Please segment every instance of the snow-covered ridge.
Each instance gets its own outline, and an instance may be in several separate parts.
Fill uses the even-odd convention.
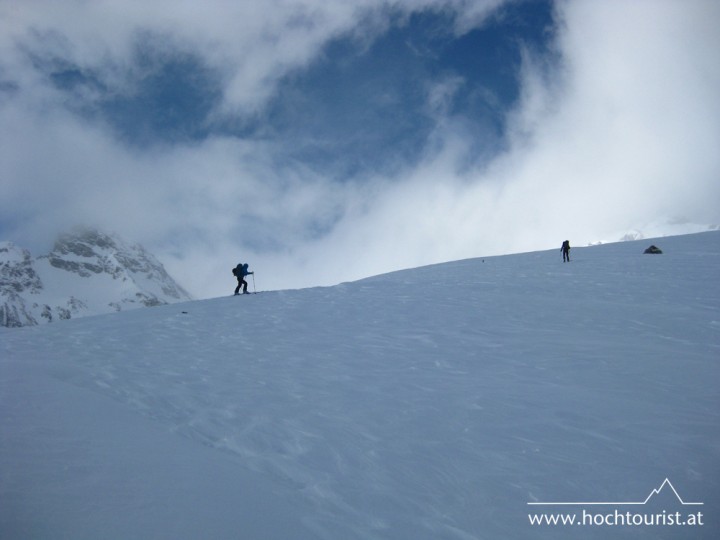
[[[103,234],[91,228],[60,236],[49,254],[34,258],[29,251],[8,242],[0,242],[0,326],[19,327],[146,306],[155,306],[190,299],[189,294],[170,277],[160,262],[140,245],[129,243],[116,235]]]
[[[563,263],[559,249],[453,262],[394,272],[340,285],[215,298],[10,331],[0,329],[0,538],[352,540],[720,539],[718,474],[720,459],[720,279],[720,231],[701,234],[573,248],[570,263]],[[615,511],[649,516],[704,513],[702,526],[530,525],[529,514],[615,515]],[[633,506],[529,506],[540,502],[629,501]],[[662,248],[663,255],[643,255],[650,243]]]

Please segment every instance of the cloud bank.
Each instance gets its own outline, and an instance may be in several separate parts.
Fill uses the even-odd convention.
[[[200,297],[227,294],[234,287],[229,269],[242,260],[255,269],[258,289],[330,284],[396,269],[467,257],[557,247],[566,238],[579,245],[681,221],[703,224],[720,223],[720,100],[719,34],[720,7],[711,0],[614,2],[560,1],[547,8],[552,20],[535,20],[537,39],[506,39],[492,28],[507,28],[527,8],[512,2],[265,2],[207,2],[200,11],[193,2],[0,2],[0,231],[3,237],[39,250],[60,231],[78,222],[96,225],[147,245],[188,290]],[[490,62],[497,74],[481,62],[502,44],[518,52]]]

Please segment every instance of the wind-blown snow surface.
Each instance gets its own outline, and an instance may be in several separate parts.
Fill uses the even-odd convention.
[[[0,538],[205,538],[280,539],[719,538],[720,501],[720,232],[711,233],[572,249],[572,263],[562,264],[559,250],[463,261],[404,271],[337,286],[212,299],[0,332]],[[664,508],[669,511],[703,511],[703,527],[531,526],[527,514],[542,512],[528,501],[642,501],[668,477],[684,501],[704,501],[703,507]],[[641,254],[652,242],[665,251],[663,255]]]

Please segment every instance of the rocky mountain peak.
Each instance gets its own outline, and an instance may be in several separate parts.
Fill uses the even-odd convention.
[[[37,274],[34,270],[32,257],[29,251],[16,246],[11,242],[0,242],[0,293],[9,292],[14,292],[18,293],[27,290],[37,292],[42,289],[42,284]]]
[[[81,229],[60,236],[49,254],[33,258],[30,252],[9,242],[0,242],[0,326],[27,326],[55,320],[146,306],[158,305],[190,299],[190,295],[170,277],[161,263],[139,244],[130,244],[118,236],[104,233],[93,229]]]

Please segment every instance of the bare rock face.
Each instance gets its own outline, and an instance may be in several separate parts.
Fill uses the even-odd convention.
[[[654,245],[651,245],[651,246],[644,250],[644,254],[661,254],[664,252]]]
[[[39,294],[43,288],[42,283],[33,266],[33,260],[29,251],[16,246],[11,242],[0,242],[0,326],[15,327],[37,324],[37,320],[27,308],[23,300],[23,294]]]
[[[161,305],[191,299],[190,295],[170,277],[160,262],[140,245],[127,243],[116,235],[108,235],[93,229],[84,229],[71,234],[61,235],[48,255],[33,258],[29,252],[9,242],[0,242],[0,326],[17,327],[141,307]]]

